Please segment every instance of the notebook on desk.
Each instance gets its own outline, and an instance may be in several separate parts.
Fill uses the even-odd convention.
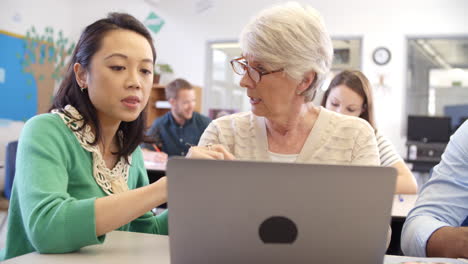
[[[391,210],[396,178],[396,172],[393,168],[256,162],[177,159],[170,159],[167,167],[168,185],[169,223],[171,264],[198,263],[210,264],[215,263],[349,263],[369,264],[382,263],[386,248],[387,231],[391,218]]]

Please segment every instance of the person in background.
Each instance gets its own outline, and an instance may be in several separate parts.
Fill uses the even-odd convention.
[[[142,143],[145,160],[164,162],[167,160],[167,156],[185,156],[190,146],[197,145],[202,134],[211,121],[211,119],[194,111],[196,101],[196,97],[194,89],[190,83],[183,79],[176,79],[167,85],[165,89],[166,97],[171,106],[171,110],[163,116],[155,120],[151,127],[146,134],[147,138],[155,143]]]
[[[442,156],[441,162],[434,167],[431,177],[427,183],[422,186],[414,208],[409,213],[403,227],[401,239],[401,247],[405,255],[423,257],[468,258],[468,121],[463,124],[452,136]]]
[[[107,18],[101,19],[86,27],[75,48],[67,71],[53,102],[52,113],[38,115],[27,121],[22,131],[17,152],[16,174],[9,209],[6,248],[0,252],[0,261],[32,252],[47,253],[63,253],[75,251],[83,247],[104,242],[106,233],[116,230],[163,234],[168,234],[167,211],[155,217],[149,210],[167,202],[166,177],[152,184],[148,184],[148,178],[139,146],[144,136],[145,115],[143,110],[148,100],[153,78],[153,67],[156,55],[151,36],[143,24],[130,15],[121,13],[111,13]]]
[[[340,113],[344,115],[360,117],[368,122],[374,129],[379,150],[380,164],[383,166],[389,166],[393,167],[397,170],[398,174],[396,189],[396,194],[415,194],[417,191],[417,183],[412,173],[406,165],[401,157],[397,153],[390,141],[387,139],[377,130],[374,119],[374,110],[372,94],[372,88],[368,80],[362,72],[345,70],[335,76],[332,80],[322,99],[321,106],[332,111]]]

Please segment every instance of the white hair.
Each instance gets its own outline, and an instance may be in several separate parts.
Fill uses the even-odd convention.
[[[240,36],[240,44],[244,55],[251,55],[256,59],[274,68],[284,68],[284,71],[292,78],[301,81],[305,74],[312,71],[316,73],[315,79],[310,86],[302,94],[307,102],[312,100],[315,94],[316,89],[320,87],[330,69],[333,56],[333,48],[332,43],[321,16],[316,10],[309,6],[302,5],[296,2],[289,2],[277,5],[262,11],[245,26]]]

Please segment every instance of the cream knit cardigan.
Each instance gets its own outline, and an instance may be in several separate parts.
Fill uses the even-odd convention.
[[[374,131],[366,121],[359,118],[338,114],[321,107],[318,117],[302,149],[297,158],[296,162],[301,163],[332,164],[373,165],[378,166],[380,163],[377,145]],[[270,157],[268,153],[268,147],[266,129],[265,118],[256,116],[251,112],[244,112],[222,117],[211,122],[203,134],[198,145],[203,146],[210,144],[221,144],[238,159],[245,160],[270,161]]]

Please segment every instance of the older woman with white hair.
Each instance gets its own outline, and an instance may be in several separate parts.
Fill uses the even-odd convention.
[[[305,163],[379,165],[379,159],[375,136],[370,125],[361,119],[337,114],[324,108],[315,106],[311,103],[317,88],[321,86],[330,68],[333,54],[332,42],[320,16],[313,8],[290,2],[269,8],[259,13],[242,31],[240,41],[243,56],[231,61],[233,69],[236,73],[243,76],[239,84],[246,89],[252,107],[251,111],[222,117],[213,121],[204,132],[197,147],[192,147],[186,157],[192,158],[233,159]]]
[[[373,129],[366,121],[356,117],[342,115],[312,104],[316,89],[321,86],[330,68],[333,54],[332,42],[320,16],[313,8],[293,2],[287,2],[264,10],[247,25],[241,33],[240,42],[243,55],[231,61],[234,72],[243,76],[239,85],[245,87],[252,106],[251,111],[222,117],[213,121],[206,129],[199,142],[199,146],[190,148],[187,158],[226,159],[233,159],[301,163],[380,165],[379,154]],[[392,230],[389,228],[387,243],[388,248]]]

